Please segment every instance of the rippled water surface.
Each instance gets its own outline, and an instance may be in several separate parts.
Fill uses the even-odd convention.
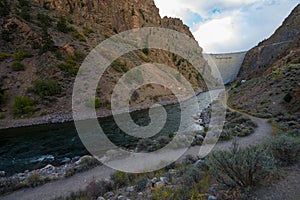
[[[59,124],[43,125],[21,128],[17,128],[5,130],[0,130],[0,171],[5,171],[10,174],[27,170],[38,168],[50,163],[57,166],[64,158],[71,158],[88,154],[88,152],[80,140],[77,134],[74,123],[70,122],[70,123]],[[119,146],[130,148],[134,148],[137,141],[137,139],[122,132],[115,123],[112,117],[108,117],[99,119],[100,124],[109,139]],[[166,124],[159,134],[167,134],[177,131],[180,121],[180,117],[190,117],[196,113],[192,113],[188,116],[180,116],[181,111],[180,106],[177,104],[165,106],[168,115]],[[148,110],[143,110],[130,113],[135,122],[140,125],[147,125],[150,120],[148,114]],[[197,96],[199,103],[199,109],[203,109],[210,101],[209,93],[203,93]],[[216,91],[211,94],[216,96]]]

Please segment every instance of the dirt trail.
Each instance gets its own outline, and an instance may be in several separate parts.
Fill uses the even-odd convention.
[[[65,196],[69,196],[73,192],[79,191],[85,189],[86,185],[90,182],[95,179],[108,178],[114,170],[109,168],[105,166],[100,166],[85,172],[77,174],[72,177],[48,183],[44,185],[34,188],[22,189],[12,193],[5,196],[1,196],[0,200],[14,200],[18,199],[27,200],[50,200],[56,197]],[[256,122],[258,126],[255,130],[255,132],[249,136],[237,139],[240,147],[244,147],[261,143],[267,138],[271,137],[272,129],[271,125],[264,119],[248,116],[255,122]],[[227,141],[225,142],[219,142],[214,148],[214,150],[225,150],[230,148],[232,141]],[[199,151],[199,147],[195,146],[190,148],[185,154],[197,154]]]

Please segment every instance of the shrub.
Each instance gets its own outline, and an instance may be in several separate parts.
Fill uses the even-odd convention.
[[[8,53],[2,52],[0,52],[0,61],[3,61],[11,57],[12,56]]]
[[[61,87],[55,82],[51,80],[37,80],[33,82],[33,86],[32,91],[41,97],[45,97],[60,94],[61,92]]]
[[[135,190],[138,192],[140,192],[146,189],[148,181],[149,180],[145,177],[139,180],[135,183]]]
[[[191,186],[195,183],[199,183],[204,177],[205,175],[206,174],[199,169],[200,168],[195,167],[191,167],[186,169],[184,174],[182,178],[183,182],[184,185],[187,186]]]
[[[38,12],[37,17],[38,20],[41,24],[41,26],[46,27],[50,27],[51,25],[51,19],[47,14],[39,13]]]
[[[0,3],[0,15],[1,17],[5,17],[5,16],[9,15],[10,11],[10,5],[8,1],[6,0],[1,0]]]
[[[48,32],[47,28],[44,27],[42,31],[42,37],[41,35],[42,41],[42,46],[40,52],[40,54],[44,53],[48,51],[53,51],[55,50],[54,43],[52,40],[51,36]]]
[[[116,60],[111,63],[111,67],[118,72],[123,72],[125,73],[129,71],[129,69],[126,65],[126,64],[120,61]]]
[[[61,16],[60,15],[59,20],[57,23],[57,27],[56,25],[58,31],[60,31],[64,33],[68,33],[70,30],[70,29],[67,25],[67,21],[65,17]]]
[[[29,186],[34,187],[35,187],[43,183],[43,179],[41,175],[39,174],[34,174],[30,175],[27,179],[27,182]]]
[[[28,116],[33,115],[35,111],[37,109],[33,106],[34,102],[32,99],[26,96],[17,96],[16,98],[15,96],[13,107],[12,106],[14,116],[18,117],[23,115]]]
[[[94,98],[96,99],[91,99],[87,100],[85,104],[87,107],[94,108],[100,108],[101,104],[101,102],[100,98]]]
[[[97,197],[102,196],[106,193],[112,190],[113,190],[113,186],[112,182],[104,180],[99,180],[101,181],[93,181],[90,183],[88,185],[86,189],[88,194],[93,197]]]
[[[25,70],[25,66],[20,62],[18,61],[16,61],[12,63],[12,70],[15,71],[24,71]]]
[[[284,101],[288,103],[290,103],[293,97],[292,96],[290,93],[287,93],[284,97]]]
[[[66,60],[63,64],[62,62],[59,67],[63,70],[67,72],[68,72],[68,74],[73,76],[76,75],[80,67],[78,64],[80,62],[84,59],[85,56],[83,52],[79,51],[75,51],[75,55],[73,56],[67,56]]]
[[[260,147],[256,146],[249,147],[245,149],[238,149],[236,145],[230,152],[226,151],[222,151],[214,152],[208,159],[208,165],[213,175],[217,178],[218,182],[225,185],[229,187],[234,187],[238,186],[242,188],[245,188],[257,185],[259,183],[267,177],[276,171],[275,160],[274,158],[270,156],[270,152]]]
[[[118,171],[117,171],[111,175],[111,179],[114,183],[114,186],[116,189],[119,188],[126,186],[129,182],[128,174],[124,172]]]
[[[32,57],[32,54],[28,52],[26,52],[22,50],[18,51],[13,55],[13,56],[15,60],[20,61],[24,60],[25,58]]]
[[[90,34],[91,34],[95,32],[91,29],[87,27],[83,27],[83,34],[87,36]]]
[[[61,69],[67,72],[68,72],[69,75],[74,76],[76,75],[80,67],[81,66],[71,64],[67,62],[63,63],[62,62],[59,66]]]
[[[100,164],[100,162],[95,158],[91,156],[82,156],[84,157],[80,158],[80,162],[79,169],[80,171],[90,169]]]
[[[6,29],[2,30],[1,35],[1,37],[4,41],[8,42],[12,40],[12,37],[10,31]]]
[[[18,8],[22,10],[18,13],[23,19],[24,19],[28,21],[30,21],[31,17],[29,13],[30,9],[30,5],[29,1],[25,0],[18,0],[19,4],[18,2]]]
[[[73,39],[76,39],[83,42],[87,42],[86,41],[85,37],[81,34],[74,28],[72,28],[72,32],[71,35]]]
[[[0,105],[4,103],[8,98],[9,94],[8,96],[8,93],[4,92],[2,93],[0,93]]]
[[[0,120],[3,119],[5,119],[5,115],[2,113],[0,113]]]
[[[147,48],[143,48],[142,51],[145,55],[148,55],[149,53],[149,49]]]
[[[296,138],[290,136],[284,135],[279,135],[270,141],[268,145],[274,157],[279,161],[280,165],[287,165],[292,164],[298,161],[300,153],[300,139],[296,137]]]

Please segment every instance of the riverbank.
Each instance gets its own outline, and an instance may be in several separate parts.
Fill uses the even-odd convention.
[[[34,188],[28,188],[19,190],[10,194],[4,196],[0,196],[0,199],[10,200],[19,198],[31,200],[32,199],[43,199],[48,200],[53,199],[59,197],[67,197],[79,191],[84,191],[89,184],[94,181],[109,178],[114,171],[114,170],[102,165],[81,173],[76,174],[70,178],[66,178],[52,182],[47,183],[44,185]],[[267,121],[267,120],[254,117],[250,117],[257,123],[258,126],[255,130],[255,132],[249,136],[237,138],[237,140],[241,147],[246,148],[247,146],[260,144],[265,141],[272,136],[272,127]],[[214,150],[226,150],[230,149],[232,145],[232,141],[231,140],[227,141],[223,141],[216,144]],[[198,155],[199,151],[199,146],[190,147],[190,148],[178,161],[184,161],[187,155]],[[121,193],[117,193],[123,195],[128,193],[121,191],[117,191]],[[172,168],[168,171],[172,172],[177,170]],[[193,162],[198,164],[202,161],[197,161]],[[147,194],[146,191],[142,193]],[[153,176],[149,179],[152,180]],[[158,181],[161,179],[157,179]]]
[[[39,125],[56,124],[66,123],[69,122],[73,122],[73,116],[72,112],[67,114],[56,114],[48,115],[37,117],[30,118],[14,119],[6,119],[0,120],[0,130],[15,128],[27,127]],[[96,111],[97,118],[103,118],[112,116],[112,111],[105,108],[100,110]],[[152,106],[153,105],[135,105],[137,106],[132,106],[129,111],[130,112],[145,110]],[[173,105],[178,103],[177,99],[174,100],[164,101],[159,102],[162,106]],[[196,96],[209,91],[205,91],[199,90],[195,93]],[[126,112],[124,111],[118,111],[119,114]],[[185,101],[191,98],[193,97],[188,97]],[[88,118],[86,118],[82,120],[88,120]]]

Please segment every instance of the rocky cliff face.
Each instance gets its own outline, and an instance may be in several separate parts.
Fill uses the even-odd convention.
[[[181,20],[170,18],[161,18],[153,0],[139,1],[135,0],[40,0],[3,0],[3,6],[0,10],[0,30],[1,34],[0,57],[0,107],[3,112],[0,113],[6,119],[0,120],[1,124],[15,123],[16,120],[12,120],[13,116],[16,118],[37,117],[41,115],[67,115],[71,113],[71,102],[73,82],[80,65],[86,55],[97,45],[107,38],[122,31],[144,27],[162,27],[179,31],[193,37],[188,27],[183,24]],[[98,112],[104,112],[110,108],[110,95],[117,80],[126,72],[136,66],[149,62],[166,64],[176,69],[191,82],[195,90],[207,88],[200,75],[189,63],[180,57],[169,52],[157,50],[144,50],[131,52],[117,60],[106,72],[100,83],[101,87],[96,93],[99,99]],[[167,101],[175,99],[172,93],[163,87],[156,85],[152,85],[138,90],[136,96],[131,103],[135,105],[145,106],[158,101]],[[28,97],[34,102],[29,105],[35,110],[23,115],[27,111],[23,109],[19,115],[13,108],[16,96]],[[209,69],[203,58],[201,61],[205,69]]]
[[[229,94],[229,103],[233,106],[251,113],[267,117],[273,116],[279,114],[283,115],[287,113],[293,114],[300,113],[300,95],[299,91],[300,85],[300,5],[298,5],[269,39],[262,42],[248,52],[238,76],[238,80],[247,79],[246,83],[239,82],[230,89]]]
[[[300,58],[300,46],[299,42],[300,38],[300,5],[298,5],[287,18],[286,18],[281,27],[279,27],[271,37],[263,41],[253,48],[247,53],[242,67],[238,76],[240,81],[242,79],[247,79],[261,76],[267,74],[271,72],[273,67],[277,66],[281,66],[287,63],[294,62],[298,62]]]

